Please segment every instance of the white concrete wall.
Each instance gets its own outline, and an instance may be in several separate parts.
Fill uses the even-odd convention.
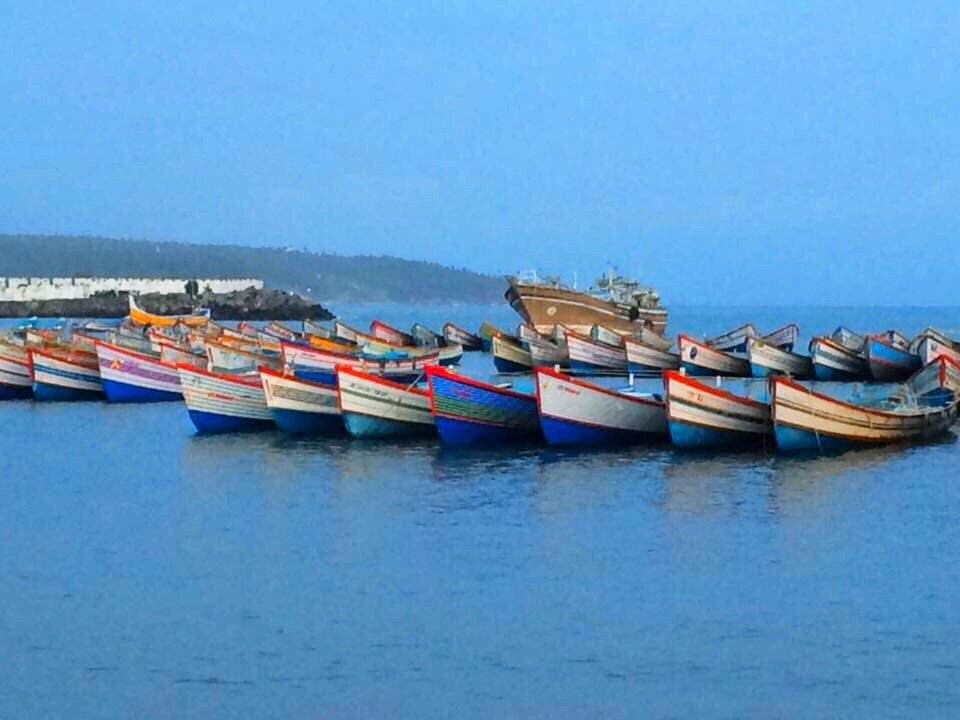
[[[87,298],[99,292],[112,291],[134,293],[183,293],[188,278],[29,278],[0,278],[0,301],[24,301]],[[264,281],[254,278],[196,278],[200,292],[209,287],[213,292],[221,293],[247,289],[252,286],[262,290]]]

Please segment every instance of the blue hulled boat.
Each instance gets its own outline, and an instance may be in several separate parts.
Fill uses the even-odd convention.
[[[431,366],[426,369],[428,379],[432,413],[442,442],[455,445],[486,444],[538,440],[542,437],[535,396],[487,383],[451,372],[439,366]]]
[[[875,380],[885,382],[893,382],[905,380],[922,367],[920,356],[910,351],[909,342],[898,333],[891,332],[881,335],[872,335],[865,339],[864,353],[871,377]]]

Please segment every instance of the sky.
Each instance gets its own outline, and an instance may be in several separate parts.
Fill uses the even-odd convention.
[[[90,234],[162,240],[285,246],[350,254],[390,254],[499,273],[537,268],[584,281],[610,264],[659,288],[667,302],[702,304],[955,304],[960,264],[955,248],[960,188],[960,3],[685,0],[635,2],[362,2],[67,2],[0,0],[0,232]]]

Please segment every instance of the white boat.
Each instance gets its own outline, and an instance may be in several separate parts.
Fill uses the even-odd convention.
[[[799,328],[796,323],[791,323],[787,325],[762,336],[760,339],[767,345],[792,353],[799,339]]]
[[[333,339],[340,340],[352,343],[357,343],[358,334],[363,334],[345,323],[335,319],[332,323],[332,331]]]
[[[98,359],[103,390],[108,402],[130,402],[134,403],[149,402],[174,401],[182,399],[179,374],[176,365],[165,361],[157,356],[145,354],[105,342],[101,341],[96,344],[96,351]]]
[[[665,404],[662,399],[631,391],[618,391],[580,380],[547,368],[536,368],[538,410],[542,430],[548,443],[554,445],[592,445],[665,439],[667,435]]]
[[[703,342],[717,350],[728,352],[737,352],[742,353],[746,351],[746,344],[748,339],[758,337],[759,335],[755,327],[749,322],[735,329],[715,337],[707,339]]]
[[[343,365],[399,382],[415,382],[422,376],[426,367],[439,364],[439,357],[436,353],[419,357],[396,359],[374,359],[322,350],[285,341],[280,344],[282,348],[281,357],[285,367],[308,379],[332,384],[336,383],[336,367]]]
[[[769,377],[775,375],[786,375],[802,379],[811,378],[813,373],[812,358],[788,351],[761,339],[749,339],[747,349],[747,355],[753,377],[758,378]]]
[[[32,394],[32,375],[28,351],[25,346],[0,338],[0,398],[4,399],[28,397]]]
[[[215,373],[181,363],[178,367],[182,392],[189,415],[198,433],[205,434],[267,429],[274,426],[272,416],[268,407],[259,374],[235,375]]]
[[[663,370],[674,369],[679,369],[681,362],[680,355],[653,347],[631,337],[625,337],[624,342],[629,372],[642,375],[660,374]]]
[[[452,344],[461,345],[465,351],[480,351],[483,347],[482,339],[477,335],[451,322],[446,322],[442,329],[442,333],[447,343]]]
[[[622,347],[624,343],[623,335],[610,328],[599,324],[594,324],[590,331],[590,337],[595,341],[600,342],[615,347]],[[651,331],[648,330],[648,334],[656,334]]]
[[[940,434],[952,424],[957,416],[957,399],[954,394],[948,403],[928,405],[907,400],[895,394],[880,407],[873,407],[840,400],[799,384],[790,379],[777,377],[771,381],[773,417],[778,450],[787,451],[836,451],[858,447],[924,439]]]
[[[860,340],[846,336],[838,337],[836,332],[832,338],[816,337],[812,339],[809,347],[815,378],[821,381],[846,381],[863,379],[868,376],[868,368],[866,360],[863,356],[860,349],[854,349],[850,346],[858,346],[862,349],[864,337],[856,336]]]
[[[669,351],[673,345],[673,341],[669,338],[659,334],[646,327],[642,327],[637,329],[629,338],[649,347],[665,352]]]
[[[268,369],[261,369],[259,373],[263,388],[266,403],[276,424],[281,430],[292,433],[337,434],[344,432],[339,405],[339,394],[336,386],[307,380],[277,371]]]
[[[531,352],[523,347],[504,340],[498,336],[493,336],[491,343],[491,351],[496,369],[500,373],[528,373],[533,367]]]
[[[906,383],[910,393],[919,398],[939,398],[944,401],[948,401],[951,394],[960,395],[960,364],[947,356],[941,355],[913,375]]]
[[[664,382],[669,430],[673,445],[684,448],[731,447],[754,444],[761,445],[772,438],[772,424],[769,404],[721,388],[686,376],[677,371],[664,371]]]
[[[551,367],[558,365],[562,367],[569,367],[569,358],[567,354],[566,345],[559,345],[551,339],[544,337],[537,339],[535,338],[528,341],[528,347],[533,365],[536,367],[546,366]]]
[[[857,353],[862,352],[866,338],[862,335],[844,327],[839,327],[831,334],[830,339],[842,346]]]
[[[602,374],[615,375],[627,375],[627,361],[626,350],[622,347],[614,347],[572,331],[567,331],[565,335],[567,352],[571,371],[579,374],[596,375]]]
[[[337,381],[340,397],[340,407],[344,425],[353,437],[389,437],[430,434],[435,433],[435,424],[431,409],[429,392],[415,386],[397,383],[340,365],[337,369]]]
[[[677,339],[680,352],[681,366],[688,374],[698,376],[716,376],[751,377],[750,363],[746,358],[726,352],[686,335],[680,334]]]
[[[910,348],[912,352],[920,357],[922,365],[926,366],[941,356],[945,356],[960,364],[960,345],[944,333],[933,328],[927,328],[912,341]]]
[[[280,356],[269,356],[263,353],[244,350],[214,342],[208,340],[206,348],[209,369],[215,373],[244,374],[256,372],[259,368],[264,366],[274,369],[280,369]]]

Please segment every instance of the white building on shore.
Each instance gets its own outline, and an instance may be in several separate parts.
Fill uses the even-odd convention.
[[[208,289],[216,293],[226,293],[250,288],[263,289],[263,280],[255,278],[133,278],[55,277],[51,278],[37,277],[0,277],[0,302],[10,301],[21,302],[66,299],[84,299],[98,294],[114,292],[119,293],[140,294],[155,293],[168,294],[185,292],[186,284],[191,280],[195,280],[200,293]]]

